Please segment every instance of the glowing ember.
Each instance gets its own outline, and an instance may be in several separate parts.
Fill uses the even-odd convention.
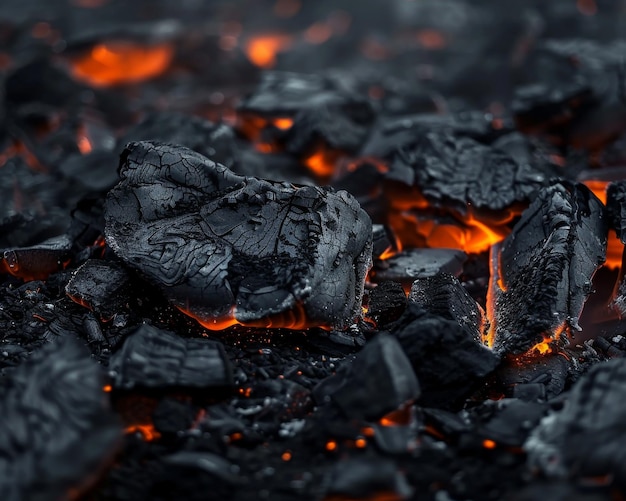
[[[286,451],[281,455],[281,459],[286,462],[290,461],[292,458],[292,454],[290,451]]]
[[[76,59],[72,62],[72,73],[74,77],[97,87],[103,87],[140,82],[160,75],[169,67],[175,51],[172,46],[165,43],[148,46],[133,42],[112,42],[95,45],[88,54]]]
[[[482,444],[484,448],[489,449],[494,449],[497,445],[495,441],[489,439],[485,439]]]
[[[160,438],[160,433],[156,430],[152,424],[138,424],[129,426],[125,430],[125,434],[130,434],[139,432],[144,440],[151,441]]]
[[[277,53],[285,50],[291,45],[292,39],[289,35],[264,35],[252,38],[246,43],[245,51],[250,61],[257,66],[264,68],[269,68],[275,65]]]
[[[393,426],[403,426],[407,425],[411,422],[412,416],[411,405],[407,405],[389,413],[384,416],[379,420],[379,424],[386,427]]]
[[[283,117],[285,118],[275,118],[272,122],[274,126],[281,130],[287,130],[292,127],[293,123],[293,119],[292,119],[288,117]]]
[[[589,179],[587,180],[583,180],[582,183],[588,187],[598,198],[602,203],[606,205],[607,200],[607,196],[606,191],[609,181]]]
[[[622,262],[622,257],[624,250],[624,245],[617,236],[614,230],[610,229],[608,235],[607,244],[606,263],[602,266],[612,269],[620,269]]]
[[[331,440],[327,442],[325,446],[325,449],[330,452],[335,451],[337,448],[337,442],[333,440]]]
[[[304,164],[320,178],[326,178],[332,176],[335,170],[335,166],[336,154],[326,149],[322,148],[304,160]]]

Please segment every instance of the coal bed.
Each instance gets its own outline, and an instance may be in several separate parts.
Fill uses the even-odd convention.
[[[213,0],[3,0],[0,17],[0,499],[10,501],[253,500],[302,501],[621,500],[626,498],[626,69],[626,4],[619,0],[368,0]]]

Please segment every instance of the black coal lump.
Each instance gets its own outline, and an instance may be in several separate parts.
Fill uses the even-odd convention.
[[[409,361],[396,340],[387,334],[379,334],[366,344],[353,361],[346,361],[334,375],[320,383],[314,390],[314,397],[319,404],[331,402],[346,416],[354,419],[377,420],[409,401],[417,399],[421,393],[417,379]]]
[[[626,359],[615,359],[596,365],[576,383],[570,392],[562,410],[554,412],[544,418],[524,445],[530,466],[540,469],[549,476],[582,478],[612,475],[615,483],[623,487],[626,483],[626,443],[625,439],[626,415]]]
[[[121,157],[121,182],[109,193],[106,204],[106,241],[116,254],[162,290],[172,303],[207,327],[223,328],[217,321],[227,319],[254,326],[293,327],[328,325],[339,328],[349,327],[360,314],[364,281],[371,259],[372,236],[370,219],[349,193],[325,188],[292,185],[236,175],[226,168],[186,148],[149,142],[128,144]]]
[[[618,237],[622,243],[626,243],[626,181],[617,181],[609,184],[607,188],[607,202],[606,204],[609,217],[609,223],[612,229],[616,231]]]
[[[579,330],[578,319],[586,300],[592,289],[591,282],[595,272],[605,259],[607,240],[607,219],[603,204],[586,186],[557,183],[540,191],[535,199],[516,224],[512,232],[501,244],[499,254],[494,258],[497,265],[492,273],[490,287],[495,303],[495,319],[491,319],[495,326],[494,349],[499,352],[518,354],[524,352],[547,337],[553,337],[564,327]]]
[[[62,499],[70,489],[80,490],[103,462],[111,458],[122,431],[120,424],[109,407],[107,394],[103,391],[104,375],[100,366],[90,358],[88,352],[71,337],[53,341],[34,353],[30,358],[12,372],[0,393],[0,413],[2,420],[0,431],[0,498],[7,501],[57,499]]]
[[[431,313],[410,302],[403,315],[389,328],[390,332],[399,342],[410,361],[419,381],[422,392],[420,403],[425,406],[434,407],[449,407],[455,405],[459,399],[467,395],[488,375],[496,369],[500,359],[491,351],[475,340],[472,335],[457,322]]]
[[[368,314],[376,323],[379,329],[399,318],[406,308],[407,304],[407,298],[401,283],[390,281],[385,281],[381,283],[369,293]]]
[[[121,389],[148,388],[165,389],[179,387],[202,389],[223,389],[232,385],[232,368],[221,343],[203,338],[182,338],[173,333],[145,324],[126,339],[121,349],[110,357],[109,370],[113,380],[113,387]]]

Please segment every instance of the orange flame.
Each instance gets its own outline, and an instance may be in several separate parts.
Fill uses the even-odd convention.
[[[268,68],[273,67],[276,63],[276,57],[278,53],[289,48],[292,42],[292,37],[280,34],[263,35],[249,39],[246,44],[245,51],[248,58],[254,65],[264,68]]]
[[[152,424],[135,424],[137,425],[132,425],[125,428],[125,433],[130,434],[138,432],[142,435],[143,439],[147,441],[151,441],[160,438],[161,434],[156,430]]]
[[[103,87],[140,82],[160,75],[170,66],[174,53],[174,49],[172,45],[165,43],[149,46],[129,41],[119,42],[103,43],[95,45],[88,54],[75,59],[72,63],[72,73],[75,78],[97,87]]]
[[[496,442],[490,439],[485,439],[482,444],[484,448],[489,449],[493,449],[497,446]]]
[[[304,160],[304,164],[317,176],[321,178],[329,178],[335,171],[335,167],[338,156],[337,152],[328,149],[324,147],[320,147],[316,152]]]
[[[606,189],[610,181],[590,179],[584,180],[581,182],[590,189],[594,194],[602,203],[606,205],[607,199]]]

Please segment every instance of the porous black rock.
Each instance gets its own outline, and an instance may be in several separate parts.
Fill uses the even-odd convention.
[[[113,386],[120,389],[149,388],[164,389],[176,387],[182,387],[194,389],[224,389],[233,385],[232,368],[221,343],[203,338],[186,339],[167,331],[145,324],[126,339],[121,349],[112,355],[109,364],[109,370],[113,380]]]
[[[390,328],[390,332],[399,342],[410,361],[419,381],[422,392],[420,403],[425,406],[438,407],[446,407],[454,405],[458,399],[469,394],[485,377],[495,370],[500,359],[490,350],[475,340],[471,334],[457,322],[431,313],[411,301],[404,313]]]
[[[0,429],[0,497],[6,501],[64,499],[70,489],[80,492],[89,481],[93,481],[99,466],[111,458],[121,433],[121,425],[109,407],[107,394],[103,391],[104,377],[102,369],[74,339],[68,337],[47,344],[11,373],[0,392],[0,413],[3,423]]]
[[[303,187],[240,176],[189,149],[149,142],[130,143],[121,156],[121,181],[107,196],[105,238],[116,254],[163,290],[172,303],[207,327],[224,328],[223,319],[250,325],[300,327],[311,325],[329,325],[341,328],[347,327],[359,316],[365,276],[371,260],[371,220],[347,192],[336,192],[329,188]]]

